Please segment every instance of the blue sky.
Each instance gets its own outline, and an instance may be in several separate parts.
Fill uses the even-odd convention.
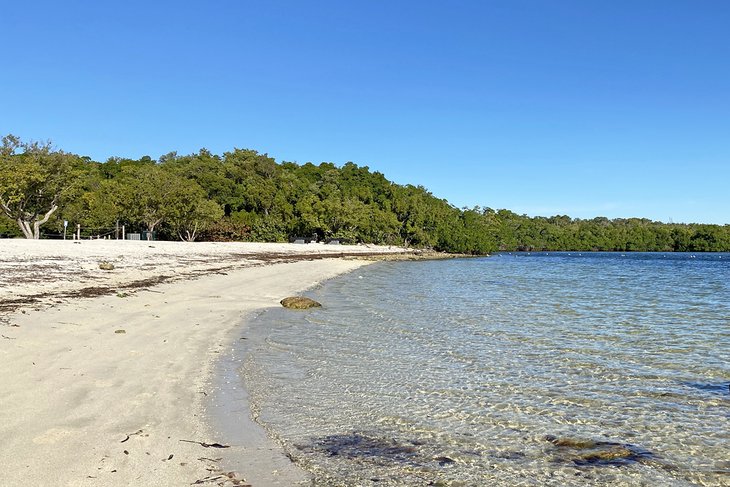
[[[268,1],[154,2],[43,1],[7,2],[0,17],[0,37],[6,57],[0,69],[0,134],[13,133],[25,139],[51,139],[59,148],[104,160],[110,156],[157,157],[167,152],[190,153],[204,147],[218,154],[236,147],[257,149],[282,161],[356,163],[384,173],[392,181],[422,185],[459,207],[481,205],[535,215],[567,214],[577,218],[638,216],[664,221],[730,224],[730,1],[535,1],[523,0],[487,1]]]

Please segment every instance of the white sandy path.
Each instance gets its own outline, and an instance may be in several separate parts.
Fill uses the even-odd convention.
[[[3,366],[0,387],[0,486],[56,486],[189,485],[199,479],[218,476],[218,463],[209,460],[244,453],[254,448],[258,453],[250,471],[238,472],[238,477],[258,486],[293,484],[306,478],[257,429],[242,432],[252,444],[235,445],[227,451],[179,441],[183,439],[212,443],[226,440],[214,437],[203,413],[216,355],[231,343],[231,333],[251,311],[277,305],[282,297],[295,294],[319,282],[363,265],[363,261],[328,259],[251,267],[157,286],[122,298],[115,295],[86,299],[74,299],[55,307],[14,313],[0,327],[0,360]],[[219,479],[220,485],[234,485],[233,480]]]

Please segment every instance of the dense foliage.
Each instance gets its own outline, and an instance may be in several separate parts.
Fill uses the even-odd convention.
[[[2,138],[0,149],[0,208],[5,216],[17,223],[25,238],[39,238],[40,226],[47,222],[64,202],[64,198],[72,189],[82,161],[76,156],[59,151],[52,150],[50,144],[24,143],[16,137],[9,135]]]
[[[58,237],[63,233],[63,220],[70,222],[69,232],[80,224],[83,236],[117,236],[120,224],[129,232],[154,232],[158,238],[192,240],[286,241],[296,237],[411,246],[454,252],[480,254],[501,250],[730,251],[730,226],[667,224],[641,219],[606,219],[578,220],[563,216],[532,218],[505,210],[457,208],[419,186],[393,184],[381,174],[349,162],[340,168],[330,163],[312,164],[280,163],[257,151],[238,149],[217,156],[204,149],[184,157],[172,152],[155,161],[147,156],[137,160],[112,157],[104,163],[50,149],[48,145],[24,144],[9,135],[0,154],[0,201],[6,209],[0,217],[0,236],[21,236],[22,220],[31,226],[47,217],[39,236]]]

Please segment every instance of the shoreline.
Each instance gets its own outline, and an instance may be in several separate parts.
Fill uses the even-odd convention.
[[[265,310],[259,308],[246,316],[240,324],[231,331],[226,351],[213,366],[214,370],[210,376],[210,392],[204,401],[208,426],[213,435],[233,448],[220,451],[218,467],[224,467],[223,471],[244,472],[246,483],[256,487],[309,485],[311,481],[311,474],[301,468],[288,457],[283,447],[270,437],[265,428],[253,418],[249,389],[240,372],[241,366],[249,351],[244,342],[240,342],[241,335],[245,335],[252,321],[256,320]]]
[[[241,367],[250,351],[247,335],[252,323],[268,311],[279,306],[267,306],[249,310],[240,317],[240,322],[230,329],[224,345],[225,352],[221,353],[213,365],[214,372],[210,374],[209,392],[204,400],[208,427],[215,437],[232,447],[218,452],[217,456],[222,457],[218,464],[225,471],[245,472],[246,483],[256,487],[288,487],[300,485],[310,485],[313,479],[311,473],[303,469],[290,458],[281,445],[269,436],[269,431],[254,418],[248,387],[241,373]],[[346,259],[339,262],[344,267],[300,290],[295,294],[303,294],[324,284],[331,279],[340,278],[377,261],[366,259]],[[303,313],[291,309],[290,313]]]
[[[54,485],[80,486],[109,485],[255,485],[293,485],[308,479],[252,420],[240,426],[238,437],[215,430],[213,399],[225,407],[237,407],[239,416],[251,417],[238,396],[232,403],[223,387],[226,361],[248,320],[263,309],[277,305],[279,300],[369,263],[365,261],[341,258],[344,250],[360,253],[407,253],[404,249],[347,247],[335,249],[286,244],[217,245],[152,242],[154,258],[146,246],[113,243],[77,245],[1,240],[3,276],[0,286],[0,354],[6,367],[0,383],[0,425],[4,447],[0,451],[0,461],[5,467],[2,485],[45,485],[52,477]],[[109,248],[115,255],[117,271],[105,274],[93,267]],[[216,246],[227,250],[206,260],[200,257]],[[140,265],[150,265],[150,271],[136,272]],[[49,270],[44,257],[58,264]],[[46,282],[61,274],[66,280]],[[61,255],[64,248],[78,255]],[[18,271],[10,277],[7,269]]]

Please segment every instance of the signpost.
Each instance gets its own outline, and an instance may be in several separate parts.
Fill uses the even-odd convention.
[[[66,233],[68,225],[68,221],[66,220],[64,220],[64,230],[63,239],[66,240]]]

